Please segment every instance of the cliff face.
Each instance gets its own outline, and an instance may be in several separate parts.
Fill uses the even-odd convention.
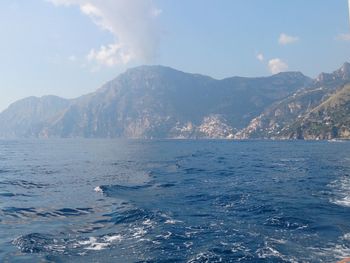
[[[31,97],[15,102],[7,109],[0,114],[0,137],[36,137],[41,130],[44,124],[51,121],[56,116],[61,113],[70,105],[71,101],[54,96],[45,96],[41,98]]]
[[[151,138],[232,138],[237,130],[243,128],[248,125],[251,119],[262,112],[268,106],[285,98],[308,85],[312,81],[300,73],[281,73],[270,77],[260,78],[243,78],[237,77],[220,80],[216,80],[206,76],[181,72],[170,68],[158,66],[143,66],[129,70],[106,84],[94,93],[72,100],[66,100],[57,98],[57,102],[49,102],[46,97],[33,100],[45,102],[40,106],[47,115],[43,116],[36,115],[34,110],[28,110],[25,122],[19,121],[23,113],[20,109],[24,101],[19,101],[0,114],[0,136],[5,137],[9,134],[16,136],[39,137],[102,137]],[[11,119],[11,125],[7,125],[6,119]],[[11,132],[20,130],[21,132]]]
[[[343,139],[350,139],[350,85],[347,85],[340,89],[318,106],[313,109],[304,116],[298,120],[289,127],[286,127],[282,134],[288,138],[293,138],[314,139],[318,140],[338,138]]]
[[[248,126],[237,133],[235,138],[259,138],[282,139],[329,139],[336,138],[341,135],[343,138],[347,133],[347,125],[344,118],[338,117],[340,111],[343,115],[347,112],[346,103],[338,103],[338,107],[328,107],[328,111],[320,113],[321,107],[328,100],[332,101],[336,98],[344,96],[349,92],[348,88],[344,88],[345,84],[350,83],[350,64],[345,63],[340,69],[330,74],[322,73],[309,87],[301,89],[284,99],[275,103],[262,112],[261,114],[252,120]],[[331,123],[335,125],[332,133],[331,131],[332,127]],[[340,133],[335,132],[337,126]]]

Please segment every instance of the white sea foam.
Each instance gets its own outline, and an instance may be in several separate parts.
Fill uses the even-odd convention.
[[[184,242],[184,244],[186,248],[190,248],[193,244],[193,242]]]
[[[173,234],[170,232],[168,230],[166,234],[157,235],[156,237],[158,238],[169,239],[169,237]]]
[[[345,176],[333,182],[329,185],[333,190],[335,197],[331,198],[331,202],[338,205],[348,207],[350,207],[350,178],[349,176]]]
[[[142,227],[136,227],[134,230],[134,232],[132,236],[132,237],[137,239],[142,237],[146,235],[147,234],[147,230],[146,230]]]
[[[282,254],[277,250],[269,246],[265,246],[264,248],[260,249],[257,251],[258,253],[259,258],[263,258],[266,259],[264,258],[276,257],[281,258]]]
[[[153,226],[154,222],[152,220],[148,219],[145,220],[145,222],[144,220],[142,224],[146,226]]]
[[[338,205],[343,206],[350,207],[350,196],[347,196],[341,199],[333,200],[333,204],[334,203]]]
[[[345,240],[350,241],[350,233],[347,233],[343,235],[342,239]]]
[[[179,220],[169,219],[165,221],[165,224],[174,224],[181,223],[183,222]]]
[[[117,241],[119,242],[123,240],[123,237],[122,236],[118,234],[119,235],[105,236],[102,238],[107,242],[111,243],[113,242],[117,242]]]
[[[91,237],[87,240],[78,241],[75,245],[74,247],[83,247],[83,249],[90,250],[97,250],[95,251],[107,249],[109,247],[114,243],[116,242],[120,242],[123,240],[123,236],[119,234],[114,234],[116,235],[107,235],[100,238],[95,237]]]
[[[91,243],[93,239],[94,238],[90,238],[89,240],[82,241],[78,241],[78,244],[84,246],[84,245],[88,245],[91,244]]]
[[[281,244],[285,244],[288,242],[285,240],[281,239],[269,238],[270,241],[274,243]],[[301,228],[296,228],[299,229]]]
[[[84,249],[89,250],[101,250],[106,249],[109,245],[109,243],[103,242],[98,242],[97,238],[95,237],[90,237],[89,240],[81,241],[78,242],[79,245],[86,246]]]
[[[239,242],[234,242],[232,245],[231,251],[234,253],[239,252],[239,251],[242,252],[250,252],[250,249],[244,246],[243,243]]]
[[[336,258],[339,260],[349,257],[350,253],[350,248],[346,246],[343,244],[335,244],[334,246],[325,248],[321,248],[309,247],[308,250],[313,252],[316,256],[320,257],[329,258]]]
[[[162,236],[166,239],[168,239],[172,234],[172,233],[168,231],[166,235]]]
[[[222,258],[216,254],[211,252],[200,252],[200,253],[196,255],[191,259],[187,261],[187,263],[204,262],[223,262]]]
[[[50,251],[54,251],[57,252],[62,253],[66,250],[66,246],[64,245],[58,245],[54,244],[56,245],[49,245],[48,248]]]
[[[265,242],[265,246],[264,247],[257,250],[257,255],[258,253],[259,258],[266,259],[273,257],[281,259],[284,261],[295,263],[299,262],[298,260],[293,257],[288,257],[285,255],[284,255],[271,245],[270,246],[269,242]]]
[[[94,188],[94,191],[99,193],[103,193],[103,189],[99,186],[98,186]]]
[[[99,251],[97,250],[102,250],[106,249],[109,245],[108,243],[92,243],[92,244],[84,249],[89,250],[94,250]]]

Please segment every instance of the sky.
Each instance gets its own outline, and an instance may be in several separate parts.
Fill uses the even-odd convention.
[[[218,79],[234,76],[244,76],[249,77],[266,76],[284,71],[300,71],[311,77],[315,77],[322,72],[331,72],[338,68],[346,61],[350,61],[350,37],[349,0],[196,0],[177,1],[173,0],[0,0],[0,110],[5,109],[10,103],[28,96],[39,96],[51,94],[67,98],[73,98],[94,91],[104,83],[114,78],[129,68],[145,64],[169,66],[183,71],[208,75]]]

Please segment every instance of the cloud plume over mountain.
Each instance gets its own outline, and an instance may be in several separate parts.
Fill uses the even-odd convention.
[[[56,5],[73,6],[79,6],[82,13],[86,15],[98,26],[102,29],[110,32],[114,37],[114,42],[105,44],[98,48],[92,48],[87,56],[88,61],[95,62],[99,65],[112,66],[119,64],[125,64],[133,60],[138,60],[144,62],[151,61],[156,55],[160,36],[158,27],[156,21],[162,10],[156,7],[152,0],[145,0],[141,1],[133,0],[106,0],[102,1],[98,0],[48,0]]]

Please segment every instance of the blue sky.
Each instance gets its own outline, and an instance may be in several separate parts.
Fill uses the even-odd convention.
[[[350,26],[347,0],[191,0],[187,1],[157,0],[2,0],[0,4],[0,70],[1,74],[0,83],[0,110],[5,108],[13,101],[31,95],[40,96],[48,93],[70,98],[94,91],[105,82],[115,77],[128,68],[144,64],[159,64],[173,67],[184,71],[200,73],[219,78],[234,76],[263,76],[282,71],[300,71],[314,78],[319,72],[330,72],[341,66],[343,62],[350,60]]]

